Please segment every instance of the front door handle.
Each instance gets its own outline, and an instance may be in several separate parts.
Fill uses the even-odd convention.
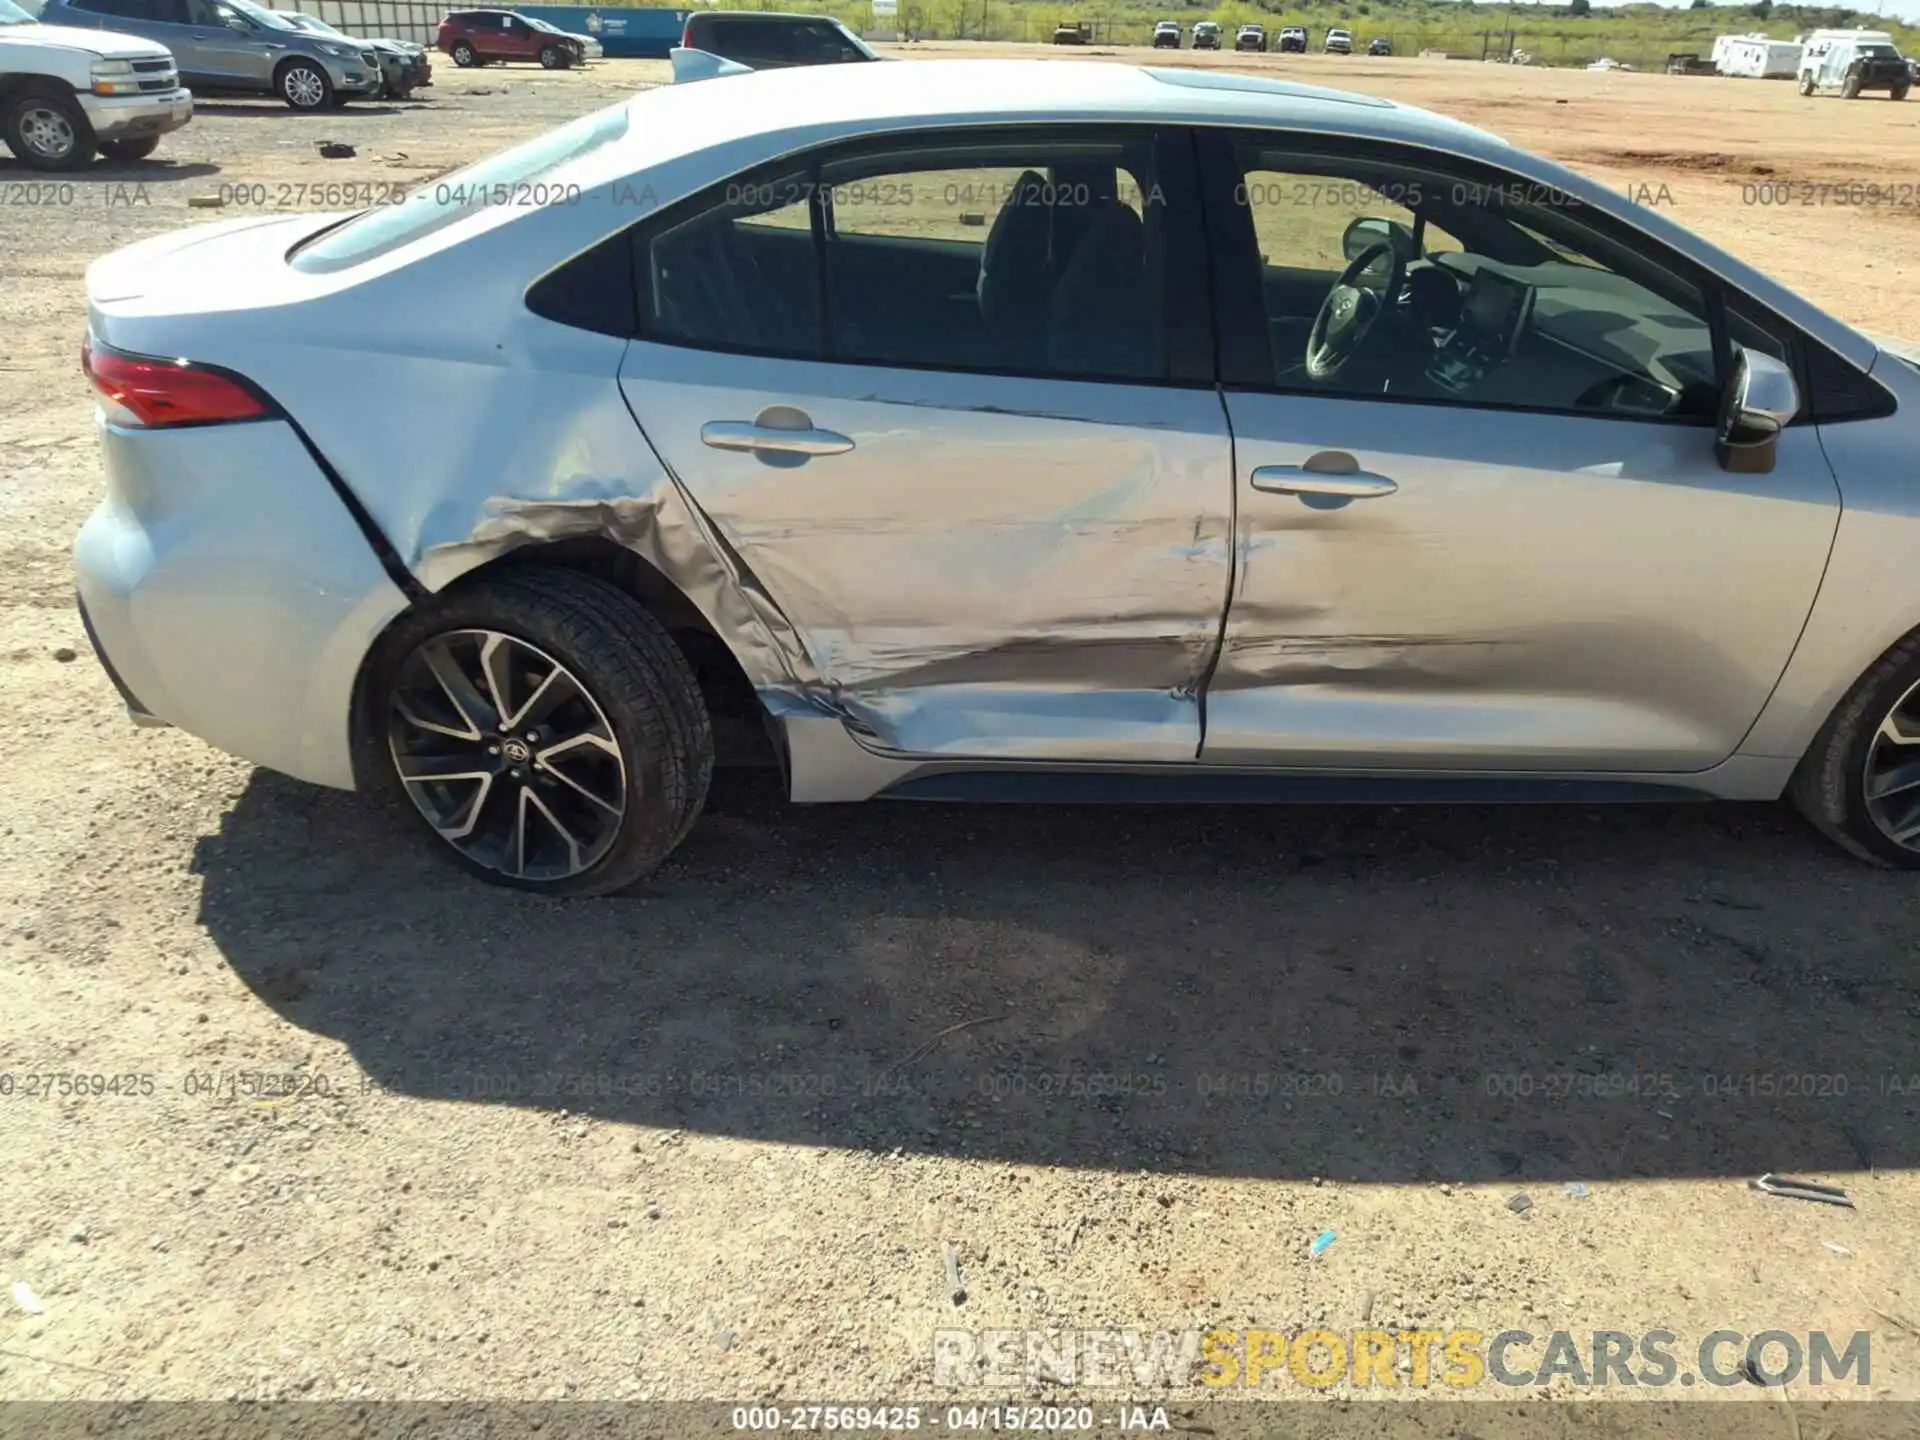
[[[709,447],[723,450],[781,454],[808,457],[840,454],[854,449],[854,440],[839,433],[815,427],[804,411],[792,406],[771,406],[762,410],[752,422],[710,421],[701,427],[701,441]]]
[[[1266,493],[1327,496],[1351,499],[1383,497],[1398,492],[1397,483],[1390,478],[1361,469],[1353,456],[1344,451],[1324,450],[1312,455],[1300,465],[1275,465],[1258,467],[1252,471],[1250,482],[1253,488]]]

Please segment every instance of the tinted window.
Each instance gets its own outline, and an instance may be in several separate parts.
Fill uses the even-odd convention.
[[[822,352],[816,253],[812,221],[812,187],[804,171],[729,184],[706,205],[643,238],[640,245],[642,328],[650,337],[760,353],[816,357]]]
[[[1648,252],[1613,238],[1571,198],[1520,180],[1473,180],[1367,161],[1279,151],[1250,144],[1239,150],[1240,202],[1255,234],[1276,386],[1287,389],[1710,422],[1718,404],[1716,370],[1705,299],[1696,285]]]
[[[787,53],[783,27],[764,23],[730,23],[713,23],[707,31],[709,45],[713,51],[743,64],[770,64],[783,60]]]
[[[1162,330],[1165,209],[1155,177],[1150,139],[1044,139],[968,142],[933,136],[916,147],[830,160],[811,170],[729,185],[640,239],[643,330],[652,337],[723,348],[855,362],[1077,377],[1152,380],[1167,374]]]
[[[799,63],[840,63],[860,60],[865,58],[845,33],[836,26],[822,22],[794,26],[791,32],[792,59]]]

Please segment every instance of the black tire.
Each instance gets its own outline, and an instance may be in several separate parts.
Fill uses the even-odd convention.
[[[1889,99],[1896,101],[1903,101],[1907,99],[1910,91],[1910,85],[1900,85],[1889,91]]]
[[[1810,96],[1814,93],[1815,87],[1814,77],[1810,73],[1801,75],[1798,85],[1799,93],[1803,96]]]
[[[361,774],[377,782],[391,800],[432,829],[400,778],[388,733],[395,681],[408,657],[434,637],[464,630],[495,630],[541,650],[566,667],[608,720],[627,777],[624,810],[603,853],[579,872],[555,879],[529,879],[487,866],[436,834],[433,845],[472,873],[497,884],[555,895],[583,896],[615,893],[636,883],[662,863],[698,819],[710,784],[714,748],[710,721],[695,675],[680,649],[659,622],[624,591],[595,577],[556,567],[532,565],[502,570],[433,597],[404,616],[383,639],[368,691],[371,704]]]
[[[276,94],[292,109],[306,113],[332,108],[336,103],[333,84],[324,70],[312,61],[296,57],[283,63],[275,73],[274,82]]]
[[[1818,830],[1854,856],[1888,868],[1920,869],[1920,851],[1894,840],[1873,818],[1866,792],[1869,759],[1883,723],[1891,719],[1895,708],[1910,709],[1920,680],[1920,632],[1914,633],[1890,650],[1859,680],[1823,726],[1797,768],[1788,792],[1795,805]],[[1920,760],[1920,745],[1915,746],[1915,758]]]
[[[467,41],[459,41],[454,44],[449,53],[454,64],[459,68],[472,68],[477,65],[479,58],[472,46]]]
[[[1843,84],[1842,97],[1847,100],[1857,99],[1862,92],[1863,87],[1860,75],[1855,72],[1847,76]]]
[[[102,141],[99,147],[102,155],[109,160],[122,163],[136,162],[152,155],[160,144],[160,136],[151,136],[142,138]]]
[[[37,171],[81,170],[93,159],[98,143],[89,121],[72,94],[50,85],[30,85],[7,99],[0,111],[0,136],[19,163]]]
[[[538,57],[542,69],[557,70],[567,68],[569,55],[559,46],[548,44],[541,47]]]

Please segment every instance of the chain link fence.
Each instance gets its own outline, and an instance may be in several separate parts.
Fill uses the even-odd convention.
[[[393,38],[431,46],[435,40],[439,23],[450,7],[441,0],[300,0],[297,6],[282,0],[271,0],[273,8],[302,10],[351,35],[367,38]]]

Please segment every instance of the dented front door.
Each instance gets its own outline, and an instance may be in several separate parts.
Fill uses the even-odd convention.
[[[776,706],[801,701],[839,715],[862,744],[891,752],[944,757],[1163,762],[1195,760],[1201,741],[1199,693],[1215,650],[1229,580],[1231,444],[1219,396],[1206,389],[1053,380],[778,359],[635,342],[622,365],[622,388],[646,436],[762,594],[788,621],[800,696],[767,696]]]
[[[1812,425],[1784,431],[1772,474],[1730,474],[1716,464],[1710,427],[1355,398],[1233,393],[1227,397],[1237,442],[1238,568],[1222,652],[1207,698],[1205,761],[1232,764],[1622,772],[1704,770],[1735,751],[1784,669],[1815,597],[1838,518],[1838,491]]]

